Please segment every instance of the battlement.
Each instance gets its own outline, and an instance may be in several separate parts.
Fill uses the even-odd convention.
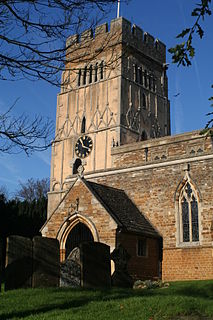
[[[67,39],[66,44],[68,51],[72,52],[73,45],[76,49],[89,43],[94,42],[100,43],[100,42],[104,43],[108,38],[108,44],[111,36],[115,45],[115,35],[116,37],[116,43],[121,42],[138,50],[142,51],[145,55],[149,56],[162,63],[166,62],[166,46],[160,40],[156,39],[151,35],[147,32],[144,32],[141,28],[122,17],[111,20],[110,27],[109,29],[107,23],[97,26],[94,30],[90,29],[86,30],[81,34],[76,34],[71,36]]]

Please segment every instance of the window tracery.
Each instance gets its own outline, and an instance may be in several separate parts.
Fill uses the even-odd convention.
[[[199,240],[199,220],[198,205],[198,201],[196,193],[189,181],[187,181],[184,186],[180,194],[179,201],[179,214],[180,236],[180,242],[183,243],[187,243],[198,242]]]

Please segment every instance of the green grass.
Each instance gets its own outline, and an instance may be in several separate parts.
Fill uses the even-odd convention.
[[[171,283],[169,288],[146,290],[115,289],[109,290],[79,290],[66,288],[32,289],[23,289],[4,292],[0,293],[0,320],[13,319],[48,320],[46,319],[57,320],[73,319],[78,320],[103,320],[107,319],[124,320],[138,320],[185,319],[195,320],[200,319],[213,319],[213,281],[194,281],[192,282],[181,282]]]

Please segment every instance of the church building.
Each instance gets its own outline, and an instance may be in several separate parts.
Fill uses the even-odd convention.
[[[202,135],[197,131],[171,136],[170,125],[170,104],[168,98],[168,88],[166,54],[166,48],[163,43],[127,20],[121,17],[111,21],[109,28],[106,23],[96,27],[95,31],[87,30],[80,35],[73,35],[68,38],[65,69],[62,76],[61,90],[57,98],[56,133],[52,150],[50,191],[48,195],[48,218],[41,230],[43,236],[59,239],[60,247],[61,261],[65,260],[74,248],[84,241],[97,241],[109,245],[111,252],[120,245],[125,248],[129,255],[128,270],[133,279],[152,279],[161,278],[167,281],[203,279],[213,279],[213,139]]]

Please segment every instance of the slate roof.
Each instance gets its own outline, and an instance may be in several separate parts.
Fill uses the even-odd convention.
[[[154,237],[161,237],[158,233],[130,199],[124,191],[124,190],[114,188],[96,183],[83,179],[83,180],[86,185],[96,198],[97,198],[120,227],[125,230],[130,232],[139,233],[144,235],[148,235]]]

